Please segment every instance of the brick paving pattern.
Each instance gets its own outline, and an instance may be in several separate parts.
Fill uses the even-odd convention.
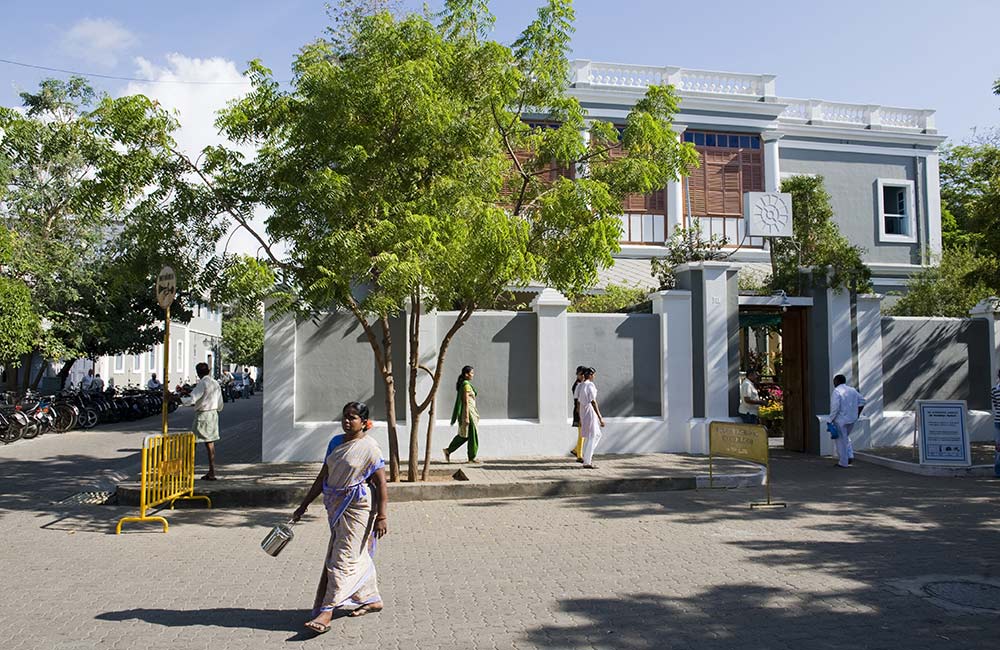
[[[750,511],[746,504],[763,496],[761,488],[574,497],[401,503],[390,506],[389,534],[380,546],[377,562],[386,611],[359,619],[337,618],[330,633],[313,639],[299,631],[312,601],[328,534],[320,503],[314,504],[291,545],[276,559],[263,554],[258,544],[270,526],[286,517],[288,511],[187,509],[169,513],[171,532],[134,525],[122,537],[110,534],[114,520],[130,510],[122,507],[61,505],[51,502],[102,468],[113,472],[134,455],[134,446],[107,451],[105,461],[93,455],[105,433],[92,432],[0,448],[1,630],[4,648],[264,648],[287,647],[470,648],[778,648],[981,648],[996,645],[999,616],[950,610],[896,584],[924,576],[997,576],[1000,559],[1000,483],[989,479],[943,479],[914,476],[864,464],[836,471],[826,459],[779,453],[773,465],[775,497],[790,503],[788,510]]]

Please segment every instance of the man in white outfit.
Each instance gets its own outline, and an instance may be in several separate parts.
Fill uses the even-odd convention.
[[[190,394],[181,398],[181,404],[194,407],[196,412],[192,428],[198,439],[205,442],[208,454],[209,472],[201,478],[204,480],[216,480],[215,469],[215,452],[214,443],[220,439],[219,430],[219,413],[223,408],[223,404],[221,388],[216,380],[210,376],[210,370],[207,364],[203,362],[196,365],[196,371],[200,379],[197,385],[191,390]]]
[[[866,401],[856,389],[847,385],[845,376],[837,374],[833,379],[834,388],[831,396],[830,407],[830,421],[837,427],[839,435],[835,440],[838,459],[837,467],[847,468],[853,460],[853,448],[850,438],[850,434],[862,411]]]

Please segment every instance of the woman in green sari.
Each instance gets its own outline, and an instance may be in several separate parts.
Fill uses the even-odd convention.
[[[478,451],[478,431],[479,415],[476,406],[476,390],[471,384],[474,374],[473,366],[464,366],[456,384],[456,399],[451,420],[451,424],[458,422],[459,431],[448,447],[443,450],[446,461],[450,462],[450,455],[463,444],[468,443],[468,458],[470,463],[477,463],[481,462],[476,458]]]

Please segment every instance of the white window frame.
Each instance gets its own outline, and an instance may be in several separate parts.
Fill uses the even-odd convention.
[[[125,367],[124,354],[119,354],[114,356],[114,373],[123,373]]]
[[[133,354],[133,366],[132,368],[134,372],[142,372],[142,354]]]
[[[153,346],[146,354],[146,360],[148,365],[151,372],[156,370],[157,366],[156,359],[156,350]]]
[[[906,179],[899,179],[877,178],[876,183],[876,191],[878,222],[879,242],[888,243],[917,243],[915,204],[915,181]],[[905,192],[905,198],[907,234],[893,234],[887,233],[885,228],[884,191],[885,187],[896,188],[903,188]]]
[[[176,358],[174,364],[174,366],[179,376],[183,374],[185,370],[184,347],[184,341],[179,339],[176,343]]]

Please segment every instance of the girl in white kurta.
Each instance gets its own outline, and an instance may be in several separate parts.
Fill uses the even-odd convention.
[[[328,631],[335,609],[350,608],[352,617],[380,611],[384,607],[378,591],[374,559],[376,541],[387,532],[387,490],[382,455],[377,443],[365,433],[370,428],[368,408],[362,403],[352,402],[344,407],[342,419],[343,435],[334,436],[329,445],[325,463],[301,506],[293,513],[292,520],[297,521],[316,497],[322,492],[331,530],[331,536],[314,605],[313,617],[305,626],[319,635]]]
[[[602,435],[601,428],[605,426],[597,401],[597,388],[593,381],[597,371],[592,368],[588,368],[583,372],[584,380],[577,386],[574,396],[578,401],[579,405],[581,430],[580,435],[584,438],[583,455],[584,468],[591,469],[595,468],[593,461],[593,455]]]

